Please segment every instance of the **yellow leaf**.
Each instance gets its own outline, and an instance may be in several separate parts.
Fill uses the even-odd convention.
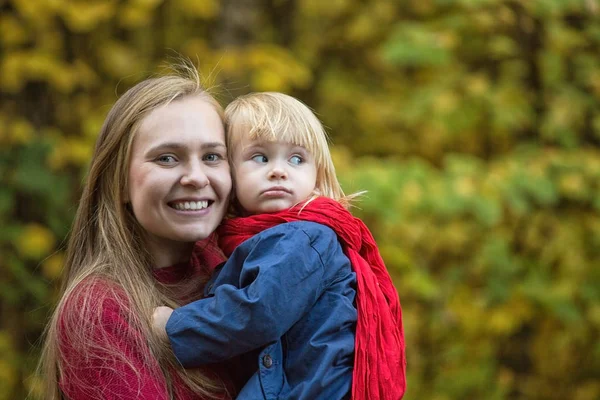
[[[600,96],[600,71],[595,71],[589,74],[588,82],[596,96]]]
[[[288,87],[285,81],[281,75],[273,71],[264,69],[266,70],[257,70],[253,73],[251,81],[254,89],[258,91],[280,91],[284,92],[287,91]]]
[[[119,15],[119,19],[120,25],[126,28],[139,28],[147,25],[151,22],[152,18],[152,9],[151,9],[133,4],[126,4],[120,11]]]
[[[346,35],[347,39],[351,42],[355,42],[360,43],[367,40],[377,33],[378,26],[372,20],[369,15],[363,14],[359,14],[352,22],[348,24],[346,31]]]
[[[63,267],[64,263],[64,257],[63,253],[59,252],[47,258],[42,264],[42,272],[45,277],[49,279],[55,279],[59,277]]]
[[[215,0],[204,0],[200,1],[196,0],[175,0],[176,8],[183,12],[186,15],[203,19],[210,19],[214,17],[218,14],[219,10],[219,1]]]
[[[499,11],[497,14],[497,18],[505,24],[508,25],[514,25],[517,21],[517,17],[514,12],[510,7],[506,6],[501,6]]]
[[[99,134],[101,128],[104,121],[104,114],[99,115],[95,113],[94,114],[90,113],[91,114],[84,118],[82,122],[83,124],[83,131],[85,138],[89,141],[94,142]]]
[[[489,88],[489,81],[484,75],[478,74],[467,78],[466,85],[466,90],[473,95],[477,95],[476,96],[485,94]]]
[[[206,61],[206,54],[209,54],[211,51],[206,41],[202,38],[189,38],[182,47],[184,55],[194,60],[201,58],[203,63]],[[223,64],[220,60],[218,64],[219,69],[223,68]]]
[[[414,205],[420,202],[423,196],[423,191],[421,185],[413,181],[408,183],[404,185],[401,196],[405,203]]]
[[[48,166],[54,171],[58,171],[65,167],[68,163],[68,159],[64,155],[62,151],[63,145],[58,143],[53,149],[51,153],[48,157],[47,162]]]
[[[62,169],[65,165],[72,164],[78,166],[83,166],[87,164],[91,158],[93,151],[93,137],[81,138],[76,138],[69,137],[65,138],[61,138],[58,144],[54,148],[48,159],[48,165],[54,170]]]
[[[487,325],[487,317],[488,313],[481,298],[467,288],[458,288],[451,296],[448,300],[448,304],[447,309],[450,314],[462,328],[465,338],[470,338],[480,333],[483,327]]]
[[[45,391],[44,382],[42,377],[35,373],[33,373],[24,379],[24,382],[26,389],[31,396],[32,399],[44,399],[44,389]]]
[[[76,139],[72,139],[67,142],[68,146],[68,152],[70,160],[76,165],[82,166],[87,164],[92,157],[93,149],[93,143],[89,141],[82,140]]]
[[[19,22],[18,20],[11,15],[0,16],[0,40],[6,47],[12,46],[16,46],[24,43],[28,38],[28,33]]]
[[[312,79],[311,71],[304,65],[300,63],[290,51],[274,45],[257,45],[248,50],[246,59],[257,77],[262,78],[262,73],[266,72],[266,77],[280,80],[275,86],[279,86],[281,89],[269,89],[274,90],[286,91],[284,89],[292,86],[301,87],[306,87],[311,83]],[[267,87],[274,83],[267,82]],[[263,83],[259,78],[259,83]]]
[[[499,368],[498,374],[497,377],[497,381],[500,386],[504,388],[509,388],[513,386],[515,381],[515,372],[507,368]]]
[[[5,354],[10,353],[14,349],[14,345],[12,342],[10,334],[3,330],[0,330],[0,354]]]
[[[319,0],[306,0],[299,3],[302,12],[310,16],[315,16],[334,17],[341,14],[353,6],[356,7],[355,1],[351,0],[331,0],[327,1]]]
[[[430,14],[436,10],[436,4],[431,0],[411,0],[410,2],[410,6],[414,11],[415,13],[423,15],[427,15]]]
[[[495,310],[488,313],[488,329],[495,333],[502,334],[506,334],[512,332],[514,328],[515,324],[515,319],[507,310],[503,309]]]
[[[448,91],[440,93],[433,102],[434,109],[438,112],[443,113],[449,113],[456,109],[457,105],[459,104],[459,100],[455,93]]]
[[[26,120],[20,119],[11,124],[11,128],[9,136],[11,144],[26,144],[31,142],[34,136],[34,128]]]
[[[0,113],[0,145],[2,145],[10,143],[8,135],[9,135],[9,130],[7,127],[7,119],[3,113]]]
[[[0,86],[5,91],[11,93],[17,93],[22,89],[25,83],[25,75],[23,66],[26,61],[24,54],[21,52],[11,52],[3,56],[0,65]]]
[[[73,88],[76,82],[75,77],[70,66],[59,59],[54,54],[48,53],[41,53],[37,51],[28,51],[26,52],[11,52],[3,59],[0,68],[0,83],[5,90],[11,92],[18,92],[28,80],[41,80],[49,82],[53,87],[64,93],[70,92]]]
[[[66,23],[70,29],[76,32],[89,32],[98,26],[98,25],[107,21],[114,16],[116,9],[116,5],[114,1],[93,1],[77,2],[71,1],[62,8],[62,15]]]
[[[39,260],[48,254],[54,247],[56,239],[52,232],[47,228],[39,224],[31,223],[26,226],[16,240],[15,245],[21,256],[28,259]]]
[[[578,383],[577,387],[574,392],[572,399],[575,400],[597,400],[600,396],[600,382],[598,382],[597,378],[591,377],[585,381]]]
[[[133,75],[138,74],[143,70],[140,64],[140,58],[134,49],[116,41],[108,41],[102,45],[100,50],[102,65],[106,71],[110,73],[113,77],[120,78],[132,77]]]
[[[352,154],[346,146],[338,145],[331,145],[330,150],[331,154],[338,176],[343,176],[348,175],[352,171],[353,163]]]
[[[77,83],[81,86],[85,88],[89,88],[95,85],[99,82],[99,78],[94,69],[89,66],[85,61],[81,60],[75,60],[72,66],[72,74],[76,77]]]
[[[586,187],[584,180],[581,175],[572,174],[568,174],[563,176],[559,179],[559,186],[562,192],[568,195],[572,196],[576,196],[580,194]]]
[[[0,358],[0,382],[3,382],[0,386],[3,392],[11,392],[15,385],[17,381],[17,372],[14,366],[8,361]]]
[[[55,17],[55,12],[58,7],[55,1],[42,1],[20,0],[13,0],[12,3],[20,16],[21,14],[32,26],[41,27],[47,26],[50,20]]]
[[[72,92],[75,86],[76,82],[76,75],[72,73],[70,69],[65,69],[61,71],[54,71],[49,77],[49,83],[60,93],[68,94]]]
[[[493,29],[497,23],[497,19],[491,12],[485,11],[480,11],[472,14],[471,18],[471,22],[473,23],[475,27],[479,28],[479,30],[484,32],[489,31]]]
[[[471,177],[463,177],[454,182],[453,186],[457,194],[463,197],[468,197],[472,196],[475,192],[475,183]]]
[[[131,3],[137,5],[147,8],[154,8],[163,3],[165,1],[163,0],[131,0]]]
[[[438,45],[442,48],[449,49],[453,49],[457,47],[460,43],[460,38],[455,32],[449,31],[444,31],[436,34],[435,38]]]

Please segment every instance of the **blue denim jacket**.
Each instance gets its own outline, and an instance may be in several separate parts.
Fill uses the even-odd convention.
[[[291,222],[268,229],[241,244],[206,288],[206,298],[176,309],[167,323],[167,332],[175,355],[186,368],[225,360],[256,349],[255,372],[238,395],[238,399],[349,399],[354,361],[354,348],[357,313],[355,306],[356,278],[348,259],[343,253],[335,233],[329,228],[313,222]]]

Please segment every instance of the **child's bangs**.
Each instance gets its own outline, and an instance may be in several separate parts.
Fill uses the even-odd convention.
[[[250,139],[271,142],[285,142],[304,147],[317,159],[322,157],[321,150],[323,143],[319,143],[319,138],[324,139],[324,133],[320,124],[316,126],[311,120],[297,113],[284,112],[272,110],[276,112],[257,115],[254,121],[249,121],[252,128],[249,132]]]
[[[320,122],[306,105],[291,97],[277,93],[263,93],[240,98],[233,104],[228,107],[227,116],[229,126],[228,145],[232,147],[244,137],[254,140],[269,142],[285,142],[304,147],[315,159],[317,165],[324,165],[325,160],[328,156],[323,149],[328,149],[327,137]]]

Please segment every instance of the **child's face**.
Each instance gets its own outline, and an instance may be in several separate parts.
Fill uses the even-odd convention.
[[[303,147],[283,142],[266,142],[251,140],[244,138],[238,145],[233,155],[233,172],[236,196],[243,209],[250,214],[269,213],[285,210],[310,197],[314,190],[316,185],[317,170],[313,156]]]

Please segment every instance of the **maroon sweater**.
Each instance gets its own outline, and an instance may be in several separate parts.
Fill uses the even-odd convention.
[[[169,399],[166,382],[156,359],[152,357],[140,330],[129,322],[130,311],[123,301],[127,298],[122,288],[108,280],[93,276],[83,281],[69,297],[59,317],[59,349],[62,360],[63,372],[58,383],[66,398],[73,400],[89,400],[93,399],[114,400],[136,399],[141,400],[163,400]],[[157,270],[155,276],[161,283],[176,283],[191,276],[208,276],[216,265],[224,259],[221,253],[211,246],[204,243],[197,247],[191,262]],[[179,381],[174,373],[174,398],[180,400],[202,399]],[[215,365],[206,368],[205,373],[212,378],[224,381],[227,387],[231,388],[230,380],[222,366]],[[95,303],[90,307],[85,308],[86,312],[81,313],[84,295],[91,293]],[[223,391],[222,399],[230,399],[229,395]],[[84,342],[83,346],[75,345]]]

